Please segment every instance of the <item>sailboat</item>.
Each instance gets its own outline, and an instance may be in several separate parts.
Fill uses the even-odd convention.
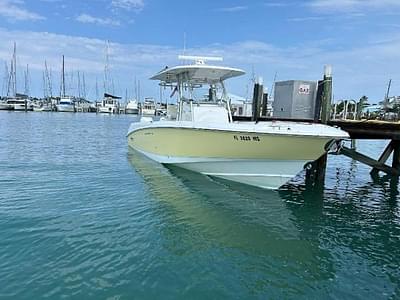
[[[105,59],[106,61],[104,69],[104,95],[103,99],[98,107],[98,112],[100,113],[115,114],[119,113],[120,104],[118,100],[122,98],[114,95],[109,92],[111,90],[110,85],[110,81],[109,53],[109,43],[107,40],[106,47],[106,55]],[[112,83],[112,93],[114,93],[114,86]]]
[[[13,57],[11,63],[11,68],[9,76],[9,88],[11,88],[11,96],[7,96],[6,103],[8,105],[9,109],[17,111],[24,111],[33,110],[33,106],[28,96],[29,95],[18,93],[17,90],[17,74],[16,67],[17,63],[16,58],[16,44],[14,41]],[[27,79],[28,73],[25,73],[25,86],[27,83]]]
[[[65,67],[64,54],[62,57],[62,64],[61,85],[61,94],[59,103],[56,106],[57,111],[60,112],[75,112],[75,100],[73,96],[67,96],[65,90]]]
[[[306,163],[317,159],[324,154],[333,142],[348,138],[348,134],[340,129],[321,124],[289,122],[236,122],[232,121],[230,102],[224,80],[243,75],[245,71],[235,68],[211,65],[207,65],[206,61],[221,61],[222,58],[187,56],[180,56],[185,60],[195,60],[191,65],[181,65],[170,68],[166,67],[150,79],[160,81],[161,85],[171,87],[177,95],[177,117],[175,121],[166,120],[154,121],[144,117],[139,121],[130,125],[127,135],[129,147],[162,164],[176,166],[206,175],[267,189],[277,189],[294,177],[303,169]],[[195,91],[207,88],[208,93]]]

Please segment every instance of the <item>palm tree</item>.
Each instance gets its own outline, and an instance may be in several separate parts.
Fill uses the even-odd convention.
[[[357,119],[361,119],[363,109],[369,105],[368,101],[368,97],[364,95],[365,96],[362,96],[357,104]]]

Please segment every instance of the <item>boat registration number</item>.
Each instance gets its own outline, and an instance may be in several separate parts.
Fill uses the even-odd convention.
[[[253,136],[253,137],[245,135],[234,135],[233,138],[234,140],[239,141],[252,141],[259,142],[260,140],[261,139],[257,136]]]

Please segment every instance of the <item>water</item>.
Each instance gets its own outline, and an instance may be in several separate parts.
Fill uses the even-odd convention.
[[[0,298],[25,299],[51,298],[100,299],[286,299],[383,299],[400,297],[400,221],[399,198],[395,181],[383,178],[373,181],[369,176],[367,167],[340,156],[330,156],[325,187],[322,191],[305,186],[301,176],[277,193],[211,179],[190,172],[165,168],[144,158],[136,153],[128,153],[125,134],[133,117],[88,114],[0,112]],[[360,142],[364,152],[378,157],[385,142]]]

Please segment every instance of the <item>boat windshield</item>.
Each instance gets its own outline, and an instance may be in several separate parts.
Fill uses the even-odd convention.
[[[223,95],[223,90],[221,86],[213,84],[214,85],[204,85],[188,86],[183,89],[182,100],[190,101],[191,100],[198,103],[217,103],[223,101],[222,97]]]

